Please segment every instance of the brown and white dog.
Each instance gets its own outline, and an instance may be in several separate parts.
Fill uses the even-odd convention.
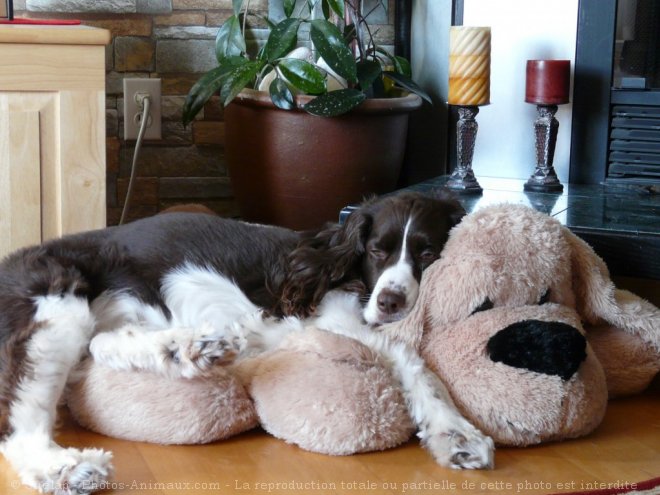
[[[160,215],[125,225],[69,236],[16,252],[5,259],[0,266],[0,447],[25,484],[50,493],[86,493],[96,490],[109,475],[111,454],[97,449],[60,448],[53,440],[56,406],[72,370],[90,348],[93,358],[120,369],[148,369],[176,376],[196,376],[213,365],[231,361],[240,353],[263,349],[312,314],[335,325],[333,299],[356,311],[335,288],[365,288],[367,304],[348,320],[352,324],[374,326],[403,318],[415,303],[421,271],[438,258],[449,230],[464,214],[458,203],[445,197],[432,198],[410,193],[367,202],[349,217],[345,225],[332,225],[316,233],[299,233],[277,227],[249,224],[204,214],[176,213]],[[461,418],[453,409],[438,431],[441,458],[454,467],[486,467],[492,462],[492,445],[477,434],[474,446],[454,445],[445,438],[458,427],[461,438],[474,437],[474,432],[451,415]],[[389,353],[402,369],[411,367],[399,350]],[[234,324],[238,321],[255,321],[254,329]],[[381,338],[375,346],[387,347]],[[414,375],[401,375],[402,382]],[[426,394],[434,401],[432,389]]]

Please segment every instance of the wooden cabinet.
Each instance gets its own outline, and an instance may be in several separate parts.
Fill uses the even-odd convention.
[[[65,234],[103,227],[106,221],[105,173],[105,46],[110,40],[110,33],[106,30],[80,26],[34,26],[0,25],[0,257],[16,249]]]

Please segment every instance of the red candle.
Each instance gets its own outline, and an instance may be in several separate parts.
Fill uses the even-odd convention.
[[[528,60],[526,67],[526,88],[525,101],[529,103],[551,105],[563,104],[569,102],[570,79],[570,60]]]

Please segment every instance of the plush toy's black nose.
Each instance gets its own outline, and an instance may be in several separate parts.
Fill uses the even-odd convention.
[[[492,361],[505,363],[510,366],[550,375],[557,375],[566,381],[572,377],[586,357],[586,339],[577,329],[565,323],[534,320],[525,320],[508,326],[490,338],[487,344],[487,350]]]

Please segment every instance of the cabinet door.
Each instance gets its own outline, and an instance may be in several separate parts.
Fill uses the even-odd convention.
[[[105,223],[104,97],[101,91],[60,91],[56,92],[0,92],[0,257],[23,246],[34,244],[69,233],[103,227]]]

